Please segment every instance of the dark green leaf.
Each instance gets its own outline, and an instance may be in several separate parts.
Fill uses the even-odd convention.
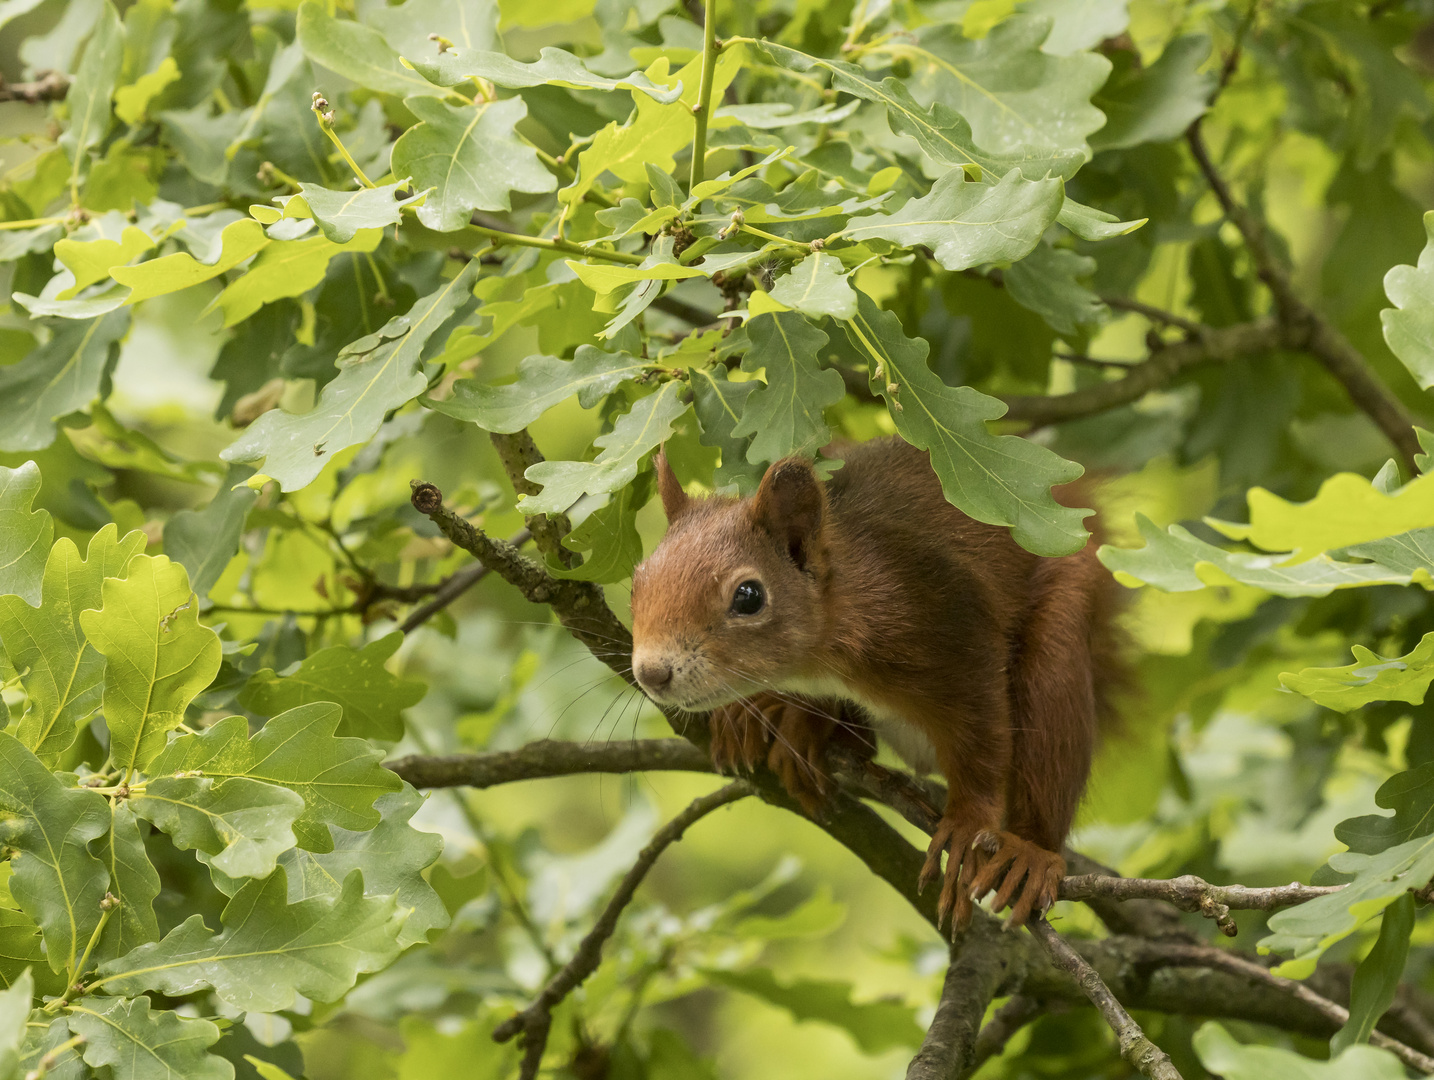
[[[229,1062],[206,1051],[220,1038],[219,1028],[207,1020],[185,1017],[169,1011],[152,1013],[149,998],[141,997],[130,1000],[89,998],[68,1007],[68,1022],[72,1031],[86,1038],[82,1051],[85,1062],[95,1068],[107,1067],[114,1080],[221,1080],[233,1080],[234,1070]]]
[[[206,596],[238,550],[240,538],[247,513],[259,494],[244,483],[254,470],[242,465],[231,465],[219,489],[209,503],[198,511],[179,511],[166,523],[163,536],[166,554],[188,570],[191,586],[200,597]]]
[[[280,854],[294,846],[296,839],[291,825],[305,809],[304,800],[290,789],[240,776],[216,782],[208,777],[160,777],[149,780],[143,795],[130,800],[134,812],[170,835],[176,847],[182,850],[197,849],[202,860],[228,877],[264,877],[273,871]]]
[[[87,167],[88,150],[104,139],[112,123],[110,101],[122,66],[124,46],[124,30],[113,5],[106,0],[100,6],[98,21],[83,54],[74,81],[65,97],[71,120],[59,142],[72,162],[70,186],[76,189]]]
[[[297,39],[310,60],[370,89],[399,96],[431,92],[431,84],[400,63],[398,54],[377,30],[352,22],[332,18],[321,4],[307,0],[298,7]],[[312,116],[308,122],[317,124]]]
[[[1098,151],[1180,138],[1191,123],[1203,114],[1217,83],[1216,73],[1199,71],[1211,52],[1210,39],[1202,34],[1178,37],[1168,43],[1157,62],[1143,69],[1136,66],[1118,68],[1094,101],[1107,115],[1106,126],[1091,136],[1091,144]]]
[[[575,56],[559,48],[547,47],[541,50],[538,61],[525,64],[512,59],[502,53],[475,49],[444,50],[436,60],[416,60],[413,67],[434,83],[441,86],[451,86],[471,78],[479,78],[507,88],[524,88],[547,84],[574,88],[612,91],[622,89],[643,93],[664,105],[678,99],[684,89],[679,81],[666,87],[655,84],[640,71],[615,79],[595,75]]]
[[[1415,920],[1415,899],[1412,893],[1406,893],[1385,909],[1378,938],[1368,955],[1360,963],[1352,979],[1349,1020],[1331,1039],[1330,1053],[1337,1056],[1348,1046],[1367,1042],[1377,1022],[1393,1002],[1404,970]]]
[[[773,312],[751,318],[746,327],[750,345],[742,360],[742,370],[749,372],[765,371],[766,386],[748,396],[741,420],[730,432],[734,439],[752,435],[746,459],[753,464],[775,461],[795,453],[811,457],[832,439],[822,411],[845,395],[845,386],[839,372],[819,366],[818,354],[829,338],[797,312]]]
[[[422,193],[403,195],[399,193],[411,187],[408,179],[371,188],[361,187],[353,191],[334,191],[312,184],[300,184],[301,195],[326,238],[336,243],[348,243],[360,229],[380,228],[398,224],[402,219],[401,209],[417,201]]]
[[[119,355],[119,341],[129,331],[129,313],[121,309],[95,319],[80,321],[63,319],[45,320],[52,336],[17,364],[0,367],[0,451],[37,450],[50,446],[56,435],[55,419],[87,408],[102,393]]]
[[[50,550],[54,527],[50,513],[44,510],[30,510],[31,504],[41,485],[40,470],[34,462],[25,462],[14,469],[0,466],[0,595],[16,595],[31,605],[40,605],[43,576]]]

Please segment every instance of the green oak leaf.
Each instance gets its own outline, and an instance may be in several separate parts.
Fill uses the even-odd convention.
[[[67,1007],[69,1029],[86,1039],[81,1052],[86,1063],[95,1068],[109,1067],[109,1074],[118,1080],[233,1080],[234,1070],[232,1063],[207,1051],[221,1037],[219,1027],[206,1020],[181,1016],[173,1011],[152,1012],[148,997],[108,999],[89,997]]]
[[[31,504],[41,485],[40,469],[33,461],[26,461],[16,468],[0,467],[0,595],[15,595],[34,605],[40,604],[43,577],[54,529],[53,521],[48,510],[30,510]]]
[[[52,336],[17,363],[0,368],[0,451],[38,450],[50,446],[56,435],[56,419],[86,409],[104,390],[119,355],[119,342],[129,330],[130,319],[127,311],[115,311],[94,319],[80,321],[64,319],[45,320]]]
[[[1378,807],[1395,810],[1394,816],[1366,815],[1344,820],[1335,827],[1335,837],[1354,851],[1364,854],[1376,854],[1388,848],[1434,832],[1434,763],[1427,763],[1396,774],[1383,782],[1374,796]]]
[[[131,289],[123,303],[130,305],[208,281],[230,270],[271,243],[259,222],[249,218],[227,224],[220,233],[217,255],[212,262],[205,262],[186,252],[178,252],[131,266],[114,266],[110,272],[115,281]]]
[[[636,266],[588,263],[571,260],[565,262],[584,284],[600,295],[611,293],[624,286],[639,282],[679,280],[703,276],[711,271],[683,265],[669,258],[664,260],[649,256],[642,265]]]
[[[667,57],[660,57],[646,69],[645,76],[652,84],[681,84],[683,91],[677,100],[663,104],[644,93],[634,94],[635,108],[628,120],[621,125],[614,121],[597,132],[588,148],[578,155],[578,178],[558,194],[561,202],[576,206],[606,170],[630,183],[648,183],[648,166],[670,175],[675,171],[675,155],[693,142],[695,123],[692,107],[696,104],[701,78],[702,58],[699,54],[673,75],[669,75]],[[741,48],[724,48],[712,73],[711,100],[719,101],[741,67]]]
[[[906,82],[918,102],[944,104],[969,122],[976,145],[998,153],[1013,153],[1033,147],[1088,153],[1086,138],[1106,122],[1102,112],[1090,103],[1091,96],[1104,84],[1112,68],[1109,59],[1086,51],[1058,57],[1041,51],[1052,25],[1048,18],[1018,14],[997,25],[986,37],[974,40],[964,37],[956,23],[933,23],[914,32],[915,44],[900,38],[865,50],[867,54],[909,59],[913,72]]]
[[[139,255],[156,247],[156,241],[144,230],[132,225],[126,225],[122,230],[118,241],[104,237],[88,241],[69,237],[58,241],[54,246],[55,257],[74,275],[75,284],[59,294],[59,299],[68,299],[78,294],[89,286],[110,277],[113,267],[126,265]]]
[[[33,920],[21,910],[0,906],[0,987],[13,987],[27,975],[34,979],[38,991],[43,994],[61,994],[65,988],[63,973],[52,973],[48,967],[42,934]]]
[[[1217,73],[1199,71],[1211,52],[1211,41],[1201,34],[1178,37],[1168,42],[1158,60],[1147,67],[1138,67],[1132,59],[1120,64],[1093,101],[1108,117],[1105,127],[1091,135],[1090,142],[1095,151],[1129,147],[1148,142],[1163,142],[1181,137],[1192,122],[1204,114],[1217,84]]]
[[[402,643],[403,635],[396,631],[357,650],[347,645],[334,646],[315,652],[278,675],[269,667],[255,673],[238,697],[239,704],[260,716],[272,716],[311,702],[326,701],[341,705],[344,714],[337,731],[339,735],[393,741],[401,740],[404,730],[403,710],[420,702],[427,689],[423,682],[393,675],[384,667]]]
[[[603,450],[592,462],[572,461],[543,461],[528,468],[524,476],[544,487],[540,494],[522,497],[518,507],[524,514],[564,512],[584,494],[599,494],[614,491],[632,482],[644,460],[671,435],[673,424],[689,407],[681,399],[682,382],[670,381],[661,385],[656,392],[639,399],[627,412],[618,417],[611,432],[598,436],[593,443]]]
[[[1381,920],[1380,932],[1374,946],[1359,964],[1352,979],[1348,1021],[1331,1039],[1331,1054],[1337,1055],[1348,1046],[1367,1042],[1377,1022],[1393,1003],[1404,971],[1415,921],[1415,899],[1413,893],[1405,893],[1386,908]]]
[[[201,860],[229,877],[264,877],[273,871],[280,854],[297,844],[292,825],[305,810],[304,798],[287,788],[241,776],[216,781],[207,777],[160,777],[149,779],[143,794],[129,800],[133,812],[168,834],[180,850],[198,850]]]
[[[581,345],[570,362],[542,354],[527,357],[519,364],[516,381],[508,384],[492,385],[464,379],[455,384],[453,394],[441,401],[424,398],[423,402],[427,407],[457,419],[469,421],[488,431],[503,433],[517,432],[559,403],[577,393],[582,408],[591,408],[620,385],[643,374],[651,368],[651,362],[635,358],[625,352],[609,353],[590,345]]]
[[[297,22],[297,40],[311,61],[351,80],[364,88],[401,97],[410,94],[431,92],[431,84],[401,64],[399,55],[378,30],[353,22],[332,17],[321,4],[307,0],[299,6]]]
[[[1241,1045],[1218,1023],[1209,1020],[1199,1028],[1192,1041],[1201,1062],[1212,1074],[1227,1080],[1353,1080],[1401,1080],[1408,1074],[1398,1057],[1390,1051],[1365,1045],[1350,1046],[1327,1061],[1314,1060],[1284,1048],[1260,1044]]]
[[[499,4],[493,0],[408,0],[402,5],[360,7],[362,21],[380,31],[390,46],[408,60],[431,54],[439,47],[428,35],[437,34],[457,49],[490,49],[501,47],[498,25],[500,15]]]
[[[1021,7],[1022,13],[1049,17],[1052,21],[1051,31],[1042,45],[1042,52],[1062,56],[1094,48],[1106,39],[1119,36],[1129,25],[1128,0],[1023,0]]]
[[[74,968],[101,917],[100,905],[110,878],[107,868],[92,852],[90,845],[109,830],[112,816],[106,798],[92,791],[67,786],[12,736],[0,731],[0,841],[19,852],[9,889],[23,911],[41,928],[49,967],[57,973]]]
[[[150,775],[192,772],[215,779],[245,777],[288,788],[304,799],[304,810],[292,825],[299,844],[307,850],[325,852],[334,849],[328,826],[360,831],[373,828],[381,818],[373,806],[375,799],[402,786],[398,776],[378,764],[384,754],[364,740],[334,737],[342,713],[339,706],[326,701],[298,707],[271,719],[251,738],[244,717],[227,717],[198,734],[179,736],[150,764]]]
[[[186,510],[175,513],[165,525],[163,535],[165,551],[173,560],[184,565],[190,576],[191,586],[200,597],[206,596],[238,550],[246,516],[258,497],[258,492],[243,483],[254,471],[243,465],[232,465],[219,489],[207,505],[198,510]]]
[[[418,366],[430,337],[458,310],[471,302],[471,291],[481,269],[479,260],[471,260],[455,278],[416,302],[406,314],[393,317],[378,331],[350,343],[339,355],[340,374],[325,385],[313,410],[297,415],[277,409],[264,413],[220,456],[227,461],[262,464],[265,474],[278,481],[285,492],[305,487],[319,474],[331,453],[370,440],[388,413],[422,393],[428,383]]]
[[[822,253],[813,253],[794,264],[789,271],[775,281],[770,292],[772,299],[789,308],[814,318],[826,316],[839,320],[846,320],[855,316],[857,309],[856,293],[849,282],[846,269],[837,257]]]
[[[450,919],[440,897],[422,876],[422,871],[436,862],[444,847],[440,835],[415,829],[408,822],[424,802],[424,796],[407,784],[399,791],[382,796],[374,806],[383,815],[380,824],[371,830],[359,832],[334,828],[334,851],[320,854],[293,848],[279,859],[287,875],[290,904],[315,897],[337,899],[350,873],[362,869],[366,897],[394,896],[399,914],[407,913],[397,937],[400,949],[426,940],[431,930],[447,927]]]
[[[468,106],[450,106],[431,96],[406,98],[405,105],[421,121],[404,132],[393,146],[391,164],[394,174],[411,176],[416,189],[433,189],[417,212],[418,221],[434,231],[449,232],[468,226],[473,210],[504,211],[511,209],[511,192],[544,194],[556,190],[557,180],[541,163],[534,149],[514,136],[515,127],[528,115],[523,99],[516,97]]]
[[[146,119],[149,105],[166,87],[180,79],[181,73],[178,64],[172,56],[165,56],[155,70],[141,76],[134,82],[117,90],[114,95],[116,116],[126,124],[138,125]]]
[[[45,569],[41,603],[33,607],[18,596],[0,596],[0,640],[15,670],[27,673],[23,680],[28,699],[27,709],[11,732],[44,763],[53,766],[75,739],[78,727],[99,708],[106,660],[86,639],[79,622],[81,612],[102,607],[101,583],[108,578],[124,578],[131,559],[144,550],[146,539],[138,530],[118,539],[116,526],[110,523],[92,537],[83,560],[72,540],[64,536],[52,547]]]
[[[1434,877],[1434,836],[1422,836],[1371,855],[1347,850],[1329,857],[1330,868],[1353,878],[1342,889],[1272,915],[1268,923],[1271,933],[1258,943],[1260,953],[1276,952],[1293,955],[1273,970],[1286,978],[1305,978],[1314,971],[1319,958],[1328,948],[1347,937],[1411,889],[1421,887]]]
[[[43,1059],[50,1055],[54,1055],[47,1064],[47,1071],[42,1074],[48,1080],[89,1080],[94,1074],[84,1066],[81,1056],[81,1048],[75,1045],[65,1016],[53,1018],[47,1026],[42,1018],[36,1020],[24,1047],[21,1064],[22,1069],[38,1071]]]
[[[946,270],[959,271],[990,262],[1013,262],[1029,255],[1058,214],[1063,200],[1062,183],[1056,178],[1030,182],[1014,169],[993,186],[967,181],[961,171],[953,171],[940,178],[927,195],[910,201],[896,213],[872,215],[853,220],[839,235],[854,241],[882,239],[903,247],[927,246],[932,249],[937,260]]]
[[[704,969],[703,974],[711,981],[756,997],[787,1011],[798,1021],[814,1020],[833,1025],[846,1032],[865,1054],[879,1054],[898,1047],[916,1047],[922,1044],[923,1032],[913,1007],[889,1000],[860,1003],[852,1001],[853,985],[846,981],[802,979],[783,984],[769,969],[751,968],[746,970]]]
[[[1421,571],[1425,575],[1434,574],[1434,528],[1423,528],[1352,546],[1344,550],[1345,555],[1368,559],[1396,571],[1413,575]],[[1430,580],[1424,576],[1414,577],[1416,581]]]
[[[1005,413],[1005,404],[965,386],[947,387],[927,366],[928,343],[906,337],[896,314],[879,309],[866,293],[859,293],[859,314],[844,326],[855,349],[872,360],[871,389],[886,399],[898,432],[911,444],[928,451],[947,500],[972,518],[989,524],[1009,526],[1015,539],[1026,549],[1042,555],[1064,555],[1081,549],[1089,536],[1081,522],[1091,511],[1064,507],[1051,496],[1050,488],[1077,479],[1084,470],[1044,447],[1017,436],[991,436],[984,423]]]
[[[415,69],[437,86],[452,86],[469,78],[484,79],[498,86],[515,89],[551,85],[573,88],[610,91],[622,89],[644,94],[663,104],[674,102],[681,96],[684,87],[680,81],[670,86],[657,85],[640,71],[616,79],[599,76],[589,71],[579,58],[561,48],[545,47],[540,50],[539,59],[531,63],[521,63],[502,53],[478,49],[453,49],[444,51],[435,59],[406,58]]]
[[[111,125],[111,98],[120,74],[124,50],[124,30],[114,6],[106,0],[100,6],[97,20],[65,99],[71,120],[58,141],[72,163],[70,183],[72,189],[77,188],[87,163],[88,151],[103,140]]]
[[[17,1080],[24,1074],[20,1067],[22,1050],[27,1034],[27,1024],[32,1008],[35,986],[31,973],[27,969],[0,994],[0,1077],[4,1080]]]
[[[111,739],[111,758],[114,766],[126,772],[141,770],[164,748],[167,733],[180,725],[191,701],[212,681],[219,669],[222,649],[217,633],[198,622],[198,607],[184,567],[164,556],[137,555],[130,561],[126,578],[104,580],[102,587],[103,608],[82,612],[79,621],[89,643],[106,658],[103,698],[104,715]]]
[[[1116,216],[1079,203],[1066,196],[1056,221],[1084,241],[1099,241],[1129,234],[1144,225],[1150,219],[1144,218],[1131,221],[1120,221]]]
[[[95,846],[95,852],[110,873],[109,890],[120,902],[106,926],[93,959],[124,954],[137,945],[158,939],[159,928],[152,904],[161,891],[160,877],[149,858],[144,838],[149,829],[142,829],[130,805],[113,806],[110,827]]]
[[[766,385],[749,396],[740,421],[731,431],[732,438],[753,437],[747,451],[747,461],[753,464],[771,462],[795,454],[812,457],[832,439],[822,411],[844,397],[846,387],[838,371],[821,367],[817,356],[829,337],[797,312],[769,312],[750,319],[746,326],[750,344],[741,364],[742,370],[753,373],[765,369]]]
[[[292,1007],[296,993],[321,1002],[335,1001],[352,988],[359,974],[388,966],[401,950],[398,939],[405,913],[397,911],[394,896],[365,898],[361,871],[348,874],[335,898],[316,896],[289,904],[287,874],[281,867],[265,879],[248,881],[227,904],[221,916],[223,928],[217,935],[206,929],[201,916],[193,915],[157,943],[146,944],[100,967],[101,983],[111,992],[129,995],[152,989],[175,997],[210,987],[222,1001],[242,1011],[271,1012]]]
[[[1434,231],[1434,210],[1424,214],[1423,221],[1428,239],[1419,256],[1417,266],[1399,265],[1389,270],[1384,278],[1385,292],[1395,307],[1381,311],[1385,341],[1423,389],[1434,387],[1434,299]]]
[[[1324,596],[1339,588],[1386,584],[1410,584],[1414,576],[1376,563],[1344,562],[1323,554],[1291,565],[1291,555],[1227,551],[1200,539],[1178,524],[1162,530],[1141,513],[1134,515],[1139,530],[1146,543],[1141,549],[1126,549],[1103,545],[1098,552],[1099,560],[1126,585],[1150,584],[1166,592],[1186,592],[1235,582],[1259,588],[1279,596]]]
[[[801,73],[817,70],[830,73],[833,88],[884,106],[893,132],[914,138],[928,155],[944,164],[966,168],[977,179],[1004,176],[1015,168],[1034,178],[1056,176],[1069,180],[1086,160],[1084,148],[1044,145],[1024,145],[1011,152],[996,152],[993,147],[977,144],[968,121],[957,111],[939,100],[929,107],[918,101],[905,83],[891,76],[878,81],[854,64],[818,58],[766,40],[752,49],[777,65]]]
[[[1096,272],[1096,260],[1041,242],[1023,259],[1004,270],[1004,283],[1011,296],[1024,307],[1037,313],[1058,333],[1069,336],[1096,329],[1109,318],[1109,309],[1086,284]]]
[[[347,244],[358,231],[398,224],[402,220],[401,208],[422,201],[423,193],[403,195],[399,193],[409,188],[411,182],[406,179],[371,188],[361,187],[354,191],[334,191],[314,184],[300,183],[300,189],[304,200],[325,237],[336,244]]]
[[[343,252],[372,252],[383,239],[382,229],[361,229],[346,242],[337,243],[326,235],[293,240],[276,240],[269,243],[241,275],[226,288],[213,303],[224,311],[224,326],[232,326],[246,319],[266,304],[282,298],[301,295],[324,280],[330,261]]]
[[[701,445],[719,447],[721,454],[720,464],[714,474],[713,485],[719,490],[735,484],[740,495],[749,495],[755,492],[765,469],[765,463],[751,463],[747,456],[752,437],[737,437],[733,433],[745,410],[748,397],[764,385],[758,380],[731,381],[724,366],[711,368],[691,369],[689,377],[694,399],[694,409],[701,431]]]
[[[562,539],[563,546],[584,555],[581,564],[570,569],[549,565],[549,571],[553,576],[606,583],[628,579],[643,553],[642,539],[636,524],[636,514],[651,497],[653,474],[649,471],[639,472],[632,483],[608,495],[606,503],[591,512]]]
[[[1282,673],[1279,681],[1287,689],[1300,694],[1320,705],[1342,713],[1376,701],[1399,701],[1415,704],[1422,702],[1434,677],[1434,632],[1425,635],[1414,649],[1404,656],[1386,658],[1359,644],[1352,645],[1356,663],[1342,667],[1306,668],[1297,673]]]

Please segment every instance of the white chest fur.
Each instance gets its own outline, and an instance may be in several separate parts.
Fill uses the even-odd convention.
[[[875,726],[879,735],[908,766],[918,773],[925,774],[937,771],[937,763],[933,748],[924,734],[896,712],[864,698],[855,692],[835,675],[818,678],[790,680],[777,687],[782,691],[813,698],[835,698],[855,703],[865,710]]]

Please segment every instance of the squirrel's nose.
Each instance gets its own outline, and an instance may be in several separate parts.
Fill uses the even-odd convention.
[[[636,663],[636,676],[639,683],[645,688],[651,690],[659,690],[665,687],[671,682],[673,673],[670,665],[662,660],[651,658],[643,658]]]

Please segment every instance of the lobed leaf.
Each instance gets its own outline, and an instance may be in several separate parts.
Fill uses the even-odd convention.
[[[36,606],[41,602],[42,582],[54,529],[53,521],[48,511],[29,509],[41,485],[40,469],[32,460],[14,468],[0,466],[0,596],[15,595]]]
[[[468,79],[483,79],[498,86],[515,89],[551,85],[580,89],[611,91],[622,89],[644,94],[662,104],[672,103],[682,95],[683,85],[679,80],[670,86],[657,84],[640,71],[614,79],[596,75],[587,68],[579,58],[561,48],[545,47],[540,50],[539,60],[529,63],[519,62],[502,53],[478,49],[456,49],[443,51],[435,60],[407,59],[415,69],[431,82],[440,86],[452,86]]]
[[[207,1051],[220,1037],[219,1027],[206,1020],[181,1016],[172,1011],[152,1012],[148,997],[112,1000],[88,998],[67,1007],[69,1029],[85,1038],[81,1052],[86,1063],[95,1068],[109,1067],[109,1074],[118,1080],[233,1080],[234,1068],[228,1061]]]
[[[272,716],[314,702],[333,702],[342,708],[343,714],[337,734],[396,742],[404,736],[403,710],[419,703],[428,688],[422,682],[393,675],[384,667],[402,643],[403,635],[395,631],[356,650],[348,645],[333,646],[313,653],[278,676],[271,667],[255,672],[237,698],[245,708],[261,716]]]
[[[526,515],[537,513],[559,513],[565,511],[584,494],[599,494],[614,491],[632,482],[650,454],[672,434],[672,426],[688,407],[681,399],[682,383],[670,381],[661,385],[656,392],[639,399],[627,412],[618,417],[612,431],[596,438],[593,443],[603,450],[592,462],[568,461],[544,461],[529,467],[524,475],[544,488],[537,495],[523,496],[518,508]]]
[[[800,260],[774,282],[769,294],[773,300],[785,306],[815,319],[827,316],[837,320],[846,320],[855,316],[857,309],[857,298],[841,260],[829,254],[814,253]]]
[[[104,139],[112,123],[110,101],[120,74],[124,49],[124,31],[117,12],[109,0],[102,2],[95,25],[65,98],[71,121],[58,141],[72,163],[70,183],[73,190],[77,187],[86,167],[88,151]]]
[[[333,851],[330,825],[361,832],[377,826],[381,815],[372,807],[377,798],[402,786],[398,777],[378,764],[384,754],[364,740],[334,737],[342,713],[339,705],[320,701],[293,709],[270,720],[251,738],[244,717],[228,717],[193,735],[184,735],[172,741],[150,765],[151,775],[193,772],[217,780],[243,776],[290,789],[302,798],[305,807],[292,826],[299,844],[309,851]]]
[[[107,832],[111,824],[110,808],[102,795],[66,785],[12,736],[0,731],[0,840],[21,855],[12,861],[11,894],[42,932],[48,965],[55,972],[72,970],[100,919],[100,903],[110,879],[107,868],[91,851],[89,845]]]
[[[1218,1023],[1209,1020],[1195,1033],[1193,1044],[1202,1064],[1213,1074],[1228,1080],[1347,1080],[1356,1076],[1362,1080],[1399,1080],[1407,1074],[1398,1058],[1389,1051],[1362,1045],[1348,1047],[1328,1061],[1317,1061],[1280,1047],[1264,1045],[1241,1045]]]
[[[218,491],[206,506],[198,510],[185,510],[175,513],[165,525],[163,535],[165,553],[188,570],[192,588],[201,598],[207,595],[238,550],[246,516],[258,497],[258,492],[243,483],[254,471],[243,465],[231,465]]]
[[[431,92],[431,84],[402,64],[399,55],[378,30],[353,22],[332,17],[321,4],[306,0],[298,7],[297,40],[310,60],[369,89],[398,96]]]
[[[131,807],[120,805],[112,807],[110,826],[95,846],[96,855],[109,871],[109,891],[120,903],[112,913],[92,959],[124,954],[137,945],[159,939],[159,928],[153,905],[161,890],[160,876],[150,860],[145,841],[148,829],[142,829]]]
[[[854,348],[871,359],[871,389],[886,399],[898,432],[912,445],[927,450],[948,501],[974,519],[990,524],[1009,526],[1018,544],[1040,555],[1059,555],[1079,551],[1089,537],[1081,522],[1092,511],[1069,508],[1056,502],[1049,489],[1077,478],[1084,470],[1044,447],[1023,438],[991,435],[984,425],[1007,411],[1003,403],[967,387],[948,387],[926,366],[927,342],[906,337],[896,314],[879,309],[866,293],[859,293],[859,315],[844,325]]]
[[[223,928],[217,935],[206,929],[200,915],[193,915],[158,942],[142,946],[100,967],[101,983],[112,993],[135,994],[152,989],[175,997],[210,987],[223,1002],[239,1010],[269,1012],[292,1007],[297,993],[320,1002],[335,1001],[352,988],[359,974],[387,966],[399,953],[398,937],[404,916],[396,911],[393,897],[365,898],[361,872],[349,873],[335,899],[316,897],[289,904],[286,872],[281,868],[265,879],[250,881],[226,904],[221,917]]]
[[[1400,360],[1423,389],[1434,387],[1434,304],[1431,300],[1434,296],[1434,210],[1422,217],[1428,239],[1415,266],[1399,265],[1389,270],[1384,277],[1385,292],[1395,307],[1381,311],[1384,337],[1390,349]]]
[[[362,187],[354,191],[335,191],[309,183],[300,183],[301,196],[327,239],[336,244],[346,245],[361,230],[377,229],[400,223],[403,208],[419,202],[424,198],[423,193],[402,194],[412,185],[408,178],[394,183],[370,188]]]
[[[130,800],[132,811],[169,835],[180,850],[197,850],[200,860],[229,877],[264,878],[274,870],[279,856],[297,843],[292,826],[305,809],[304,799],[290,789],[240,776],[216,781],[207,777],[160,777],[150,779],[143,794]]]
[[[947,270],[957,271],[992,262],[1013,262],[1023,258],[1035,248],[1047,228],[1055,221],[1063,201],[1062,185],[1056,178],[1030,182],[1014,169],[993,186],[967,181],[959,170],[948,173],[938,180],[927,195],[911,200],[896,213],[871,215],[854,220],[840,234],[843,238],[858,242],[881,238],[901,247],[925,246],[931,248],[937,261]]]
[[[110,736],[111,761],[127,775],[144,768],[164,747],[167,733],[179,726],[190,703],[218,673],[222,649],[216,633],[198,622],[198,611],[185,568],[164,556],[135,555],[123,580],[109,578],[102,583],[102,609],[81,612],[80,623],[87,639],[106,659],[102,706]]]
[[[1167,43],[1159,58],[1147,67],[1118,68],[1093,101],[1107,116],[1107,124],[1091,136],[1090,141],[1095,150],[1126,148],[1149,142],[1163,142],[1180,138],[1193,122],[1203,115],[1217,86],[1217,74],[1200,70],[1211,53],[1211,39],[1202,33],[1176,37]]]
[[[455,278],[416,302],[407,314],[393,317],[377,332],[360,338],[345,347],[339,355],[340,375],[325,385],[314,408],[305,414],[292,414],[279,409],[266,412],[220,455],[226,461],[258,464],[288,492],[306,486],[320,473],[330,454],[368,440],[378,430],[387,413],[420,395],[428,384],[418,366],[428,341],[450,317],[471,302],[471,290],[481,268],[478,260],[472,260]]]
[[[1303,695],[1318,704],[1340,712],[1347,712],[1375,701],[1402,701],[1417,705],[1423,701],[1430,682],[1434,677],[1434,632],[1426,635],[1412,651],[1401,657],[1385,658],[1357,643],[1351,647],[1357,662],[1343,667],[1305,668],[1296,674],[1282,673],[1279,681],[1287,689]]]
[[[822,411],[845,396],[845,385],[838,371],[821,367],[817,355],[829,338],[797,312],[770,312],[750,318],[746,328],[750,343],[740,365],[747,372],[765,371],[766,384],[748,396],[741,419],[731,432],[733,440],[752,435],[746,459],[753,464],[772,462],[791,455],[813,456],[832,439]]]
[[[0,368],[0,451],[31,451],[46,448],[56,439],[56,420],[89,407],[107,389],[109,377],[119,356],[119,343],[129,330],[129,312],[118,311],[83,321],[63,319],[46,320],[51,333],[50,339],[30,352],[22,361]]]

